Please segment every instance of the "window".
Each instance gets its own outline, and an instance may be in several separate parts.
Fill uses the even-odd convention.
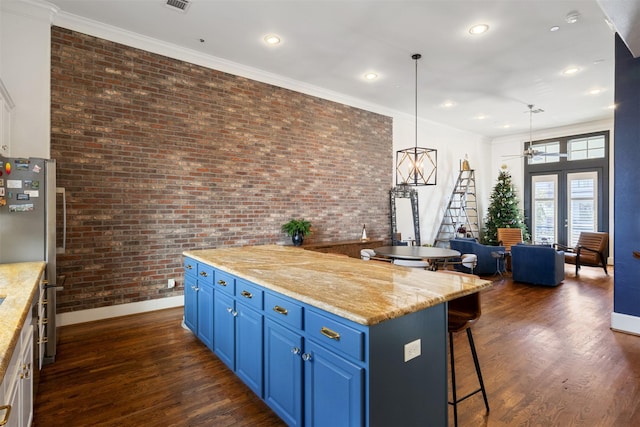
[[[584,231],[587,232],[598,231],[597,224],[597,208],[598,204],[597,191],[597,179],[598,177],[596,172],[586,172],[582,173],[569,173],[567,176],[568,211],[569,215],[568,221],[569,231],[569,246],[576,246],[580,233]]]
[[[567,150],[569,155],[568,160],[572,161],[577,160],[604,158],[605,156],[605,142],[604,135],[593,135],[587,137],[571,139],[568,142],[568,148]]]
[[[558,162],[560,158],[560,141],[554,141],[540,144],[532,144],[531,148],[540,153],[542,154],[540,155],[529,158],[529,164],[538,164],[545,163]]]
[[[532,177],[532,190],[533,198],[532,203],[533,209],[531,233],[532,235],[532,241],[536,244],[551,244],[557,241],[557,205],[558,199],[557,190],[558,180],[556,175],[541,175]]]

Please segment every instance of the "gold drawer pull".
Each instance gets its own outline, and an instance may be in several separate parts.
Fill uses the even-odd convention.
[[[37,344],[43,344],[48,342],[48,337],[43,337],[39,339],[38,338]]]
[[[221,279],[217,281],[217,283],[222,286],[226,286],[225,287],[227,286],[227,282]]]
[[[207,272],[203,271],[204,272],[200,272],[200,275],[204,277],[208,277],[208,276]]]
[[[253,297],[252,293],[249,292],[245,290],[244,289],[241,293],[242,296],[246,298],[251,299]]]
[[[0,420],[0,426],[4,426],[8,423],[11,412],[11,405],[2,405],[4,406],[0,406],[0,411],[6,410],[3,420]]]
[[[281,307],[277,305],[273,307],[273,310],[278,313],[284,315],[288,315],[288,310],[285,308]]]
[[[190,270],[194,269],[192,268],[194,267],[190,264],[189,264],[185,266],[185,269]]]
[[[322,327],[320,331],[323,335],[331,339],[338,341],[340,340],[340,334],[328,328],[324,327]]]

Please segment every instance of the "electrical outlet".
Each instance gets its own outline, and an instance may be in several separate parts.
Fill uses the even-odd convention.
[[[407,362],[421,355],[421,338],[416,340],[408,343],[404,345],[404,361]]]
[[[167,285],[169,289],[174,288],[176,284],[175,279],[168,279],[168,283]]]

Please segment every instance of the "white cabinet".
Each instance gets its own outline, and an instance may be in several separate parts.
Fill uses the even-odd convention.
[[[20,387],[20,426],[31,426],[33,419],[33,399],[34,395],[33,370],[38,368],[33,366],[33,326],[29,325],[27,333],[23,335],[23,344],[21,362],[20,368],[21,368],[20,378],[21,382]]]
[[[32,425],[33,413],[33,329],[31,316],[29,316],[22,330],[4,378],[0,387],[1,407],[9,406],[10,410],[6,425],[8,427],[24,427]],[[7,410],[0,410],[0,424],[4,420],[7,414]]]
[[[1,79],[0,80],[0,154],[7,157],[10,156],[11,121],[11,112],[14,106],[13,102]]]

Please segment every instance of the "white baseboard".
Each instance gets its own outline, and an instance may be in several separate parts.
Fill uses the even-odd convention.
[[[611,329],[618,331],[636,335],[640,335],[640,317],[639,317],[613,312],[611,316]]]
[[[88,322],[122,316],[176,307],[184,306],[184,296],[170,297],[119,305],[118,305],[58,314],[56,317],[57,326],[62,326]]]

